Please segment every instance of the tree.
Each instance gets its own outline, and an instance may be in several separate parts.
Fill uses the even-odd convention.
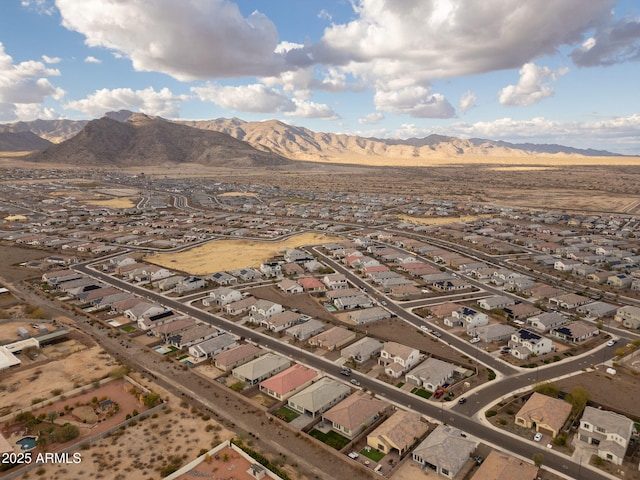
[[[156,406],[160,403],[161,403],[161,398],[159,393],[150,393],[144,397],[143,400],[144,405],[148,407],[148,408],[152,408]]]
[[[57,417],[58,419],[58,414],[55,410],[47,413],[47,416],[48,420],[53,424]]]
[[[535,453],[532,458],[536,467],[541,467],[544,462],[544,458],[543,454],[539,453]]]
[[[560,391],[559,387],[555,383],[551,382],[547,382],[536,385],[535,390],[536,392],[555,398],[557,398]]]
[[[572,404],[574,413],[578,413],[582,411],[586,405],[590,398],[590,394],[585,388],[580,386],[576,386],[571,392],[568,399],[571,404]]]

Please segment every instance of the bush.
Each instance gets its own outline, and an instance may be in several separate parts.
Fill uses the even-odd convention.
[[[498,412],[495,410],[488,410],[485,414],[486,417],[489,418],[497,415]]]

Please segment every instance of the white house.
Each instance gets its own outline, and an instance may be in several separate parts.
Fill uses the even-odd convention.
[[[385,373],[393,378],[398,378],[417,364],[420,360],[420,353],[417,349],[394,342],[385,342],[378,361],[379,364],[385,367]]]

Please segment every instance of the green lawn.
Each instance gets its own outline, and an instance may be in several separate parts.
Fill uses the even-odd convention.
[[[309,434],[313,437],[334,448],[337,450],[340,450],[349,443],[350,440],[343,436],[333,431],[326,434],[318,430],[314,429]]]
[[[423,398],[428,399],[432,396],[432,392],[419,388],[415,388],[410,392],[412,393]]]
[[[405,383],[406,382],[399,382],[396,386],[397,388],[401,388]]]
[[[300,416],[300,414],[284,406],[275,412],[275,416],[282,419],[288,423],[289,423],[294,420]]]
[[[122,330],[126,332],[126,333],[130,333],[137,330],[133,325],[130,325],[122,327]]]
[[[366,447],[359,452],[363,455],[375,462],[380,462],[380,461],[385,455],[385,454],[375,449],[370,448],[368,452]]]

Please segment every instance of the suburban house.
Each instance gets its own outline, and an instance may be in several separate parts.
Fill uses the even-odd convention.
[[[223,371],[228,371],[247,362],[257,358],[265,352],[258,347],[251,344],[243,344],[232,348],[224,352],[218,354],[213,357],[214,366]]]
[[[190,317],[177,317],[173,321],[161,325],[155,326],[151,330],[155,336],[161,338],[166,342],[170,337],[179,332],[190,328],[196,324],[196,320]]]
[[[305,278],[300,278],[296,281],[303,287],[304,291],[311,292],[322,292],[326,290],[326,285],[314,277],[303,277]]]
[[[174,334],[168,338],[168,343],[169,343],[177,348],[182,349],[187,348],[198,343],[205,341],[218,335],[220,331],[208,324],[197,323],[191,327]]]
[[[162,291],[166,291],[171,289],[184,280],[184,276],[177,275],[173,275],[158,281],[154,284],[158,287],[158,289]]]
[[[588,339],[598,335],[599,334],[599,330],[597,326],[591,323],[583,321],[575,321],[563,326],[557,327],[551,330],[550,334],[566,342],[577,343]]]
[[[308,341],[309,345],[324,349],[330,351],[332,351],[341,347],[352,341],[356,338],[356,333],[344,328],[335,326],[326,331],[312,337]]]
[[[333,274],[328,274],[323,277],[322,281],[326,286],[327,288],[332,290],[339,289],[348,288],[349,285],[346,277],[342,274],[335,273]]]
[[[335,299],[333,303],[335,307],[339,310],[347,310],[359,308],[369,308],[373,307],[373,300],[364,294],[360,294],[355,296],[343,297]]]
[[[362,363],[374,357],[379,355],[384,345],[379,340],[368,337],[364,337],[340,351],[340,356],[348,360],[352,360],[358,363]]]
[[[408,371],[420,361],[420,352],[416,349],[394,342],[390,341],[384,343],[378,362],[381,365],[385,367],[385,373],[393,378],[398,378],[403,374]]]
[[[532,464],[511,455],[496,450],[492,450],[478,469],[473,476],[473,480],[511,480],[515,479],[522,480],[536,480],[538,477],[538,472],[539,468]]]
[[[260,321],[260,325],[266,328],[271,331],[275,332],[279,332],[284,330],[299,322],[300,320],[300,314],[288,310],[283,312],[275,314],[267,318],[265,318]]]
[[[575,310],[578,314],[583,315],[589,318],[599,318],[604,317],[615,314],[618,307],[611,304],[605,302],[597,301],[579,307]]]
[[[323,420],[331,424],[331,428],[338,433],[351,439],[355,437],[363,430],[365,426],[370,425],[379,418],[382,413],[390,407],[389,403],[377,399],[366,393],[361,391],[357,391],[333,407],[322,415]]]
[[[222,334],[200,343],[190,346],[188,350],[190,355],[197,359],[208,358],[230,349],[237,345],[237,338],[227,332]]]
[[[250,315],[255,321],[258,319],[257,324],[264,318],[268,318],[278,313],[284,312],[284,308],[279,304],[269,301],[270,300],[258,299],[251,307]]]
[[[275,277],[281,275],[281,264],[278,262],[267,262],[260,265],[259,270],[264,276],[268,278],[271,277]]]
[[[607,285],[616,288],[630,288],[634,277],[626,274],[620,273],[621,274],[612,275],[607,278]]]
[[[598,456],[617,465],[621,465],[628,447],[634,426],[634,422],[626,417],[616,413],[587,406],[582,416],[576,439],[587,444],[597,446],[598,450]]]
[[[547,396],[537,392],[534,392],[526,403],[515,415],[515,423],[520,426],[534,430],[544,435],[548,435],[554,438],[558,435],[570,414],[572,409],[572,405],[564,400]]]
[[[289,279],[284,279],[277,284],[278,288],[285,293],[290,294],[294,294],[303,293],[303,287],[297,282],[293,280]]]
[[[414,384],[417,386],[433,392],[439,387],[451,381],[456,368],[453,364],[431,357],[426,359],[423,363],[418,366],[405,375],[406,382]]]
[[[422,420],[421,415],[402,410],[398,410],[367,436],[367,445],[385,454],[395,451],[402,457],[428,430],[428,424]]]
[[[546,332],[552,329],[560,326],[567,322],[567,319],[562,315],[558,313],[552,312],[542,313],[531,317],[526,320],[526,323],[530,325],[532,329],[541,332]]]
[[[498,309],[515,304],[515,300],[508,296],[494,296],[478,300],[477,305],[485,310],[490,311],[494,309]]]
[[[452,480],[475,452],[479,444],[463,435],[462,431],[454,427],[445,424],[439,426],[420,443],[412,452],[412,458],[415,462],[419,463],[422,469],[429,469]]]
[[[640,329],[640,307],[630,306],[624,306],[617,309],[614,319],[619,322],[621,322],[623,326],[633,329]]]
[[[481,327],[477,327],[475,330],[475,336],[481,339],[481,341],[488,343],[501,341],[510,339],[511,335],[518,330],[510,325],[500,324],[491,324]]]
[[[235,316],[240,314],[251,310],[251,307],[258,301],[254,297],[250,296],[241,300],[225,305],[224,309],[227,314]]]
[[[137,320],[137,327],[141,330],[146,331],[151,329],[157,326],[172,322],[181,316],[175,314],[172,310],[168,310],[161,313],[147,317],[142,318]]]
[[[222,286],[229,285],[237,283],[237,278],[225,272],[217,272],[212,274],[207,277],[209,280]]]
[[[560,295],[549,299],[549,304],[554,306],[568,310],[576,309],[580,306],[591,302],[592,300],[588,297],[576,294],[570,293],[571,294]]]
[[[281,401],[286,399],[293,395],[297,392],[309,386],[318,375],[317,371],[300,364],[296,364],[287,369],[261,382],[259,386],[260,391],[276,399]]]
[[[237,367],[232,370],[232,375],[239,380],[244,382],[250,385],[254,385],[284,370],[290,366],[290,360],[272,353],[267,353],[261,357],[257,358]]]
[[[176,293],[181,294],[200,289],[206,287],[206,282],[203,278],[192,276],[186,277],[175,286]]]
[[[331,379],[327,377],[322,377],[321,379],[299,392],[289,398],[287,404],[290,408],[302,414],[308,415],[313,418],[325,412],[351,394],[351,389],[344,384]]]
[[[521,329],[511,335],[509,346],[512,347],[511,354],[518,358],[523,359],[530,358],[531,354],[542,355],[551,352],[554,348],[551,340],[525,329]]]
[[[348,314],[348,318],[353,321],[357,324],[363,324],[390,318],[391,316],[390,312],[385,309],[381,307],[374,307],[372,308],[366,308],[361,310],[357,310],[353,311]]]
[[[464,326],[469,334],[473,333],[475,328],[487,325],[489,322],[488,315],[478,311],[469,307],[464,306],[452,312],[451,317],[445,318],[444,323],[448,326]]]
[[[137,321],[142,319],[146,317],[149,317],[163,313],[168,310],[161,305],[144,301],[141,301],[134,306],[124,311],[124,315],[128,318],[133,321]]]
[[[228,305],[228,304],[242,300],[243,296],[241,292],[237,290],[227,287],[222,286],[216,289],[212,290],[207,298],[203,299],[203,306],[209,306],[215,304],[222,306]]]
[[[541,310],[531,304],[525,302],[521,302],[514,305],[502,308],[510,319],[515,320],[520,320],[525,319],[531,316],[541,313]]]
[[[316,319],[311,319],[307,321],[290,327],[286,329],[285,334],[294,338],[297,340],[302,341],[309,339],[311,337],[320,333],[324,330],[325,326],[324,322]]]

